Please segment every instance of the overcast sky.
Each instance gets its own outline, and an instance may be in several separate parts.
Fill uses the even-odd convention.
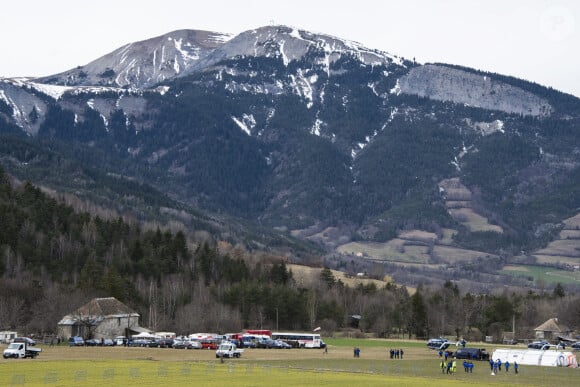
[[[89,62],[127,43],[146,39],[179,29],[198,29],[238,34],[243,31],[271,24],[282,24],[356,41],[370,48],[381,50],[421,62],[445,62],[515,76],[563,91],[580,97],[580,1],[571,0],[357,0],[352,1],[326,0],[223,0],[203,1],[181,0],[102,0],[91,2],[72,0],[5,0],[0,7],[0,76],[40,76],[58,73]]]

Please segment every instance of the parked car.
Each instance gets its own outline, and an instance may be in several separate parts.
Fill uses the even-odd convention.
[[[202,345],[200,341],[196,340],[191,340],[189,341],[188,342],[188,346],[185,348],[190,349],[202,349]]]
[[[34,346],[36,345],[36,341],[35,340],[28,337],[15,337],[12,342],[17,343],[24,343],[28,345],[26,346]]]
[[[97,339],[88,339],[86,340],[85,341],[85,346],[99,346],[101,345],[101,341]]]
[[[161,348],[170,348],[173,346],[174,340],[169,338],[163,338],[157,340],[158,346]]]
[[[124,345],[126,345],[128,341],[127,337],[123,336],[116,336],[114,340],[114,344],[119,346]]]
[[[256,343],[256,347],[259,348],[270,348],[269,343],[272,340],[270,339],[258,339]]]
[[[576,343],[571,344],[571,348],[577,351],[580,351],[580,342],[576,342]]]
[[[276,342],[281,346],[278,348],[285,349],[291,349],[292,347],[293,346],[289,344],[284,341],[280,340],[276,340]]]
[[[78,336],[74,336],[69,338],[68,343],[69,346],[84,346],[85,344],[84,340],[82,337]]]
[[[548,348],[552,345],[547,341],[543,340],[539,341],[536,341],[529,344],[528,343],[528,348],[531,349],[536,349],[543,350],[550,349]]]
[[[203,349],[207,349],[216,350],[218,347],[218,342],[214,340],[201,340],[200,342]]]
[[[265,339],[258,341],[257,347],[260,348],[266,348],[271,349],[273,348],[278,349],[283,348],[285,347],[280,340]]]
[[[452,355],[458,359],[479,360],[489,360],[490,356],[486,350],[482,348],[460,348]]]
[[[139,338],[141,339],[134,339],[131,344],[131,346],[136,347],[159,347],[159,343],[156,340],[144,338]]]
[[[172,348],[177,349],[183,349],[187,348],[188,344],[188,341],[184,340],[179,340],[175,339],[173,343]]]
[[[247,337],[243,337],[242,339],[242,343],[244,348],[256,348],[256,344],[252,339],[252,338]]]
[[[115,345],[113,340],[111,339],[104,339],[104,342],[103,340],[102,345],[107,346],[113,346]]]

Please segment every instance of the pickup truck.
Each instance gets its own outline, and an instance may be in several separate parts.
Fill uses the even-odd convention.
[[[39,355],[42,350],[40,348],[36,348],[31,346],[25,342],[13,342],[4,350],[3,355],[4,359],[13,358],[34,358]]]
[[[228,342],[224,342],[219,345],[217,350],[216,351],[216,358],[240,358],[244,350],[242,349],[238,349],[235,344]]]

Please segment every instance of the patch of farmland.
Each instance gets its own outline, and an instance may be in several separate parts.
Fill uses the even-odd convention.
[[[287,268],[292,271],[293,277],[299,285],[305,287],[316,284],[320,279],[321,268],[317,268],[293,264],[288,264]],[[335,270],[331,270],[336,280],[341,280],[346,285],[350,287],[356,287],[360,284],[367,285],[370,283],[374,283],[379,288],[383,287],[388,283],[393,281],[390,276],[384,276],[383,280],[379,280],[370,278],[361,278],[354,276],[349,276],[343,272]]]
[[[505,265],[502,270],[507,271],[513,271],[522,272],[524,273],[529,271],[530,270],[526,267],[522,265],[521,266],[515,265]]]
[[[500,271],[501,273],[519,277],[525,277],[534,282],[542,281],[546,283],[561,283],[565,284],[572,283],[580,283],[580,272],[576,272],[561,270],[556,270],[552,268],[542,266],[522,265],[507,265]]]
[[[452,244],[454,235],[457,234],[457,230],[445,228],[441,230],[443,234],[441,239],[439,241],[440,244],[447,245]]]
[[[576,215],[563,221],[564,225],[565,225],[565,229],[572,230],[580,230],[580,213]]]
[[[412,230],[400,234],[400,238],[393,239],[385,243],[365,242],[353,242],[341,246],[336,250],[341,253],[354,255],[371,260],[384,261],[400,264],[407,266],[411,264],[425,265],[430,264],[438,265],[445,264],[452,264],[460,262],[468,262],[497,256],[484,252],[457,248],[447,245],[437,244],[436,234],[417,230]]]
[[[457,221],[466,227],[473,232],[486,231],[490,231],[499,233],[503,233],[503,229],[499,226],[488,223],[488,219],[474,212],[471,208],[463,208],[449,208],[448,211],[451,216]]]
[[[548,265],[552,266],[559,265],[568,265],[572,267],[579,266],[580,264],[580,259],[571,257],[561,256],[547,255],[535,254],[532,256],[536,259],[536,263],[543,265]]]
[[[487,218],[475,212],[472,207],[472,192],[465,186],[461,183],[459,178],[443,179],[439,184],[439,190],[445,201],[448,212],[453,219],[460,223],[473,232],[480,231],[490,231],[502,233],[503,229],[499,226],[490,224]]]
[[[571,230],[563,229],[560,233],[559,237],[561,238],[559,239],[580,239],[580,230]]]
[[[425,243],[433,243],[438,240],[437,234],[421,230],[409,230],[407,231],[399,232],[398,239],[417,241]]]
[[[572,268],[580,267],[580,214],[567,219],[562,222],[564,226],[560,232],[558,238],[551,242],[544,248],[531,252],[530,255],[535,258],[537,263],[543,265],[568,265]],[[524,257],[515,257],[519,259]]]
[[[568,239],[560,239],[549,243],[547,247],[543,249],[537,250],[534,255],[550,255],[554,256],[567,257],[580,258],[580,240]]]
[[[370,242],[353,242],[342,245],[337,248],[337,251],[343,254],[348,254],[375,260],[395,261],[418,262],[424,262],[423,252],[413,248],[409,249],[404,240],[397,238],[384,243]]]
[[[469,262],[477,260],[493,258],[497,258],[496,255],[478,251],[472,250],[463,249],[447,246],[434,246],[433,250],[433,254],[439,259],[436,260],[446,262],[451,264],[461,262]]]

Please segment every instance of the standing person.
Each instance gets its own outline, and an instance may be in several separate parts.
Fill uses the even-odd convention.
[[[517,362],[515,360],[514,362],[514,370],[515,374],[518,374],[518,369],[519,367]]]
[[[403,349],[400,349],[400,359],[403,359],[403,353],[404,355]]]
[[[441,359],[440,366],[442,373],[445,373],[446,367],[446,363],[443,359],[442,361]]]
[[[457,368],[457,363],[456,358],[453,358],[452,367],[452,373],[454,374],[456,372]]]
[[[510,364],[508,360],[506,360],[504,364],[506,373],[509,372],[509,368]]]
[[[489,361],[490,367],[490,371],[494,372],[493,371],[493,370],[495,362],[494,363],[493,359],[490,359]]]

